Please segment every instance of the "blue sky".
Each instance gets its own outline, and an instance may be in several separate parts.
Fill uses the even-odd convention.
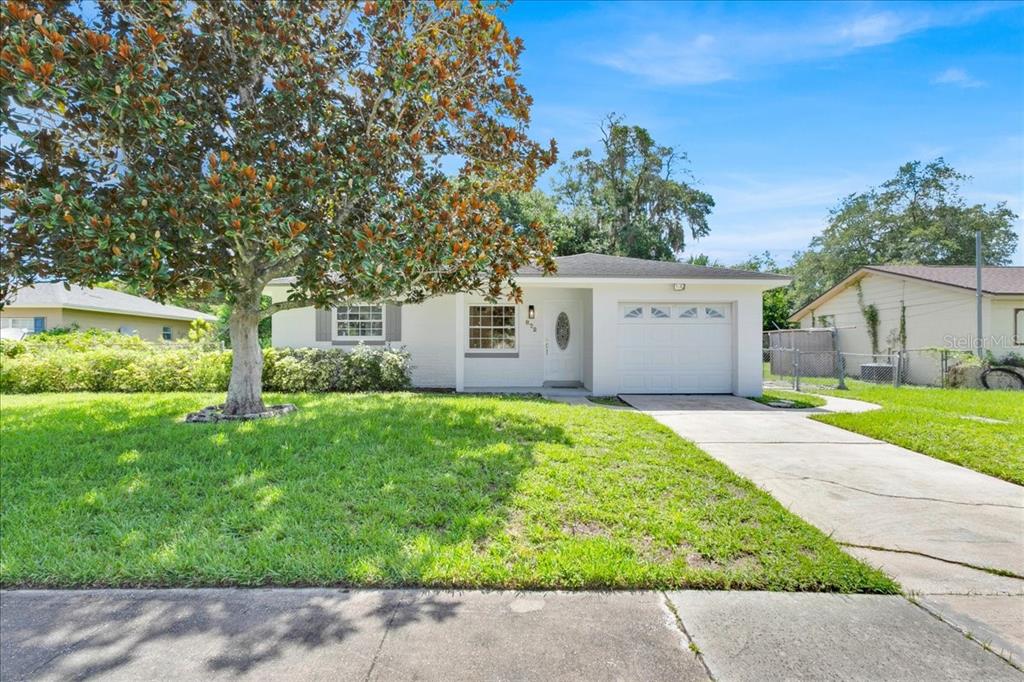
[[[523,80],[535,99],[532,132],[537,138],[558,140],[562,159],[581,146],[597,146],[599,121],[612,111],[651,130],[656,140],[688,153],[693,176],[716,200],[711,236],[687,247],[690,253],[703,252],[730,264],[767,249],[783,263],[823,227],[829,209],[845,195],[885,181],[904,161],[942,156],[956,168],[975,177],[965,188],[967,200],[991,204],[1005,200],[1017,214],[1024,214],[1024,3],[755,3],[557,2],[519,1],[504,14],[510,31],[524,39]],[[1015,255],[1015,264],[1024,264],[1024,244]],[[541,187],[548,187],[553,172],[547,173]]]

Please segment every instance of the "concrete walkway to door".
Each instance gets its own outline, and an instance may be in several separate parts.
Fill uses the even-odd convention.
[[[679,396],[623,395],[621,399],[652,416],[773,495],[781,504],[841,542],[852,554],[890,574],[923,607],[1020,665],[1024,660],[1024,488],[890,444],[808,419],[806,410],[776,409],[733,396]]]

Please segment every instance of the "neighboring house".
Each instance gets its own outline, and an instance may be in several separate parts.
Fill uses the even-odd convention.
[[[99,328],[133,334],[150,341],[172,341],[186,337],[191,322],[196,319],[215,321],[215,316],[181,307],[161,304],[141,297],[102,288],[90,289],[74,285],[68,289],[61,283],[38,283],[18,290],[13,299],[0,313],[0,328],[5,338],[20,338],[23,334],[61,327],[77,326],[82,329]]]
[[[488,303],[481,296],[466,294],[439,296],[419,304],[399,305],[367,301],[324,310],[308,307],[275,313],[272,326],[272,344],[279,347],[351,347],[359,343],[402,346],[410,352],[415,386],[453,388],[457,390],[496,389],[528,390],[544,387],[580,387],[599,395],[622,393],[732,393],[748,396],[760,395],[762,383],[761,345],[762,291],[788,284],[786,277],[746,271],[591,254],[557,257],[558,274],[547,277],[530,268],[517,273],[523,292],[522,303]],[[265,291],[275,302],[287,299],[292,279],[273,280]]]
[[[972,351],[977,336],[976,273],[974,266],[884,265],[861,268],[792,315],[790,319],[804,328],[834,326],[838,329],[837,335],[841,351],[869,355],[873,351],[863,308],[872,305],[878,310],[878,350],[883,353],[909,349],[937,348]],[[998,359],[1011,353],[1024,354],[1024,267],[984,267],[982,273],[982,345]],[[928,383],[926,375],[936,371],[925,362],[911,358],[911,370],[915,372],[919,383]],[[901,317],[904,321],[905,339],[901,339]]]

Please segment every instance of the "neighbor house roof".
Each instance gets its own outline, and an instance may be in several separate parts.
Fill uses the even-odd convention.
[[[660,278],[671,279],[690,278],[707,279],[774,280],[787,281],[790,277],[752,271],[719,267],[701,266],[672,261],[658,261],[590,253],[584,253],[575,255],[556,257],[557,277],[602,278]],[[518,270],[518,275],[525,277],[542,276],[537,268],[529,267]]]
[[[32,286],[22,288],[17,291],[11,303],[7,307],[12,309],[33,307],[44,308],[63,308],[166,319],[192,320],[197,319],[216,320],[215,316],[182,307],[162,304],[142,297],[103,288],[87,288],[70,284],[70,289],[66,289],[64,283],[37,283]]]
[[[973,291],[976,287],[976,270],[974,266],[934,266],[912,265],[884,265],[880,266],[869,266],[864,269],[893,274],[931,282],[969,289]],[[1024,294],[1024,267],[1008,266],[1010,267],[982,267],[982,292],[999,295],[1014,294]]]
[[[795,312],[789,319],[795,321],[805,317],[807,313],[821,305],[855,282],[872,273],[876,273],[896,277],[905,277],[935,284],[953,287],[973,292],[976,288],[976,270],[974,266],[883,265],[874,265],[861,268]],[[998,296],[1007,295],[1024,295],[1024,267],[1016,266],[988,266],[982,268],[982,293]]]

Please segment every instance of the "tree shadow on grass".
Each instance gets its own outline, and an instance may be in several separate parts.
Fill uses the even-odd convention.
[[[500,579],[474,573],[474,546],[504,532],[519,475],[533,465],[537,447],[571,443],[563,428],[530,410],[531,400],[385,394],[293,396],[301,411],[283,418],[235,424],[185,425],[174,420],[205,401],[205,396],[123,396],[66,397],[30,406],[5,409],[1,531],[4,586],[439,585],[481,584]],[[215,673],[275,675],[277,665],[296,647],[311,652],[349,647],[353,675],[363,674],[363,654],[374,651],[384,629],[455,616],[459,599],[396,593],[329,591],[227,591],[191,592],[64,592],[52,593],[12,592],[3,593],[3,666],[15,675],[79,677],[131,671],[141,661],[165,660],[168,670],[189,669],[198,675]]]
[[[301,411],[283,418],[234,424],[186,425],[173,421],[203,396],[105,396],[91,400],[64,400],[26,415],[15,409],[16,428],[5,429],[3,504],[5,585],[85,586],[252,585],[481,585],[487,579],[452,568],[472,546],[499,534],[507,523],[509,502],[521,473],[533,465],[537,447],[570,442],[560,425],[539,419],[529,400],[390,394],[295,396]]]

